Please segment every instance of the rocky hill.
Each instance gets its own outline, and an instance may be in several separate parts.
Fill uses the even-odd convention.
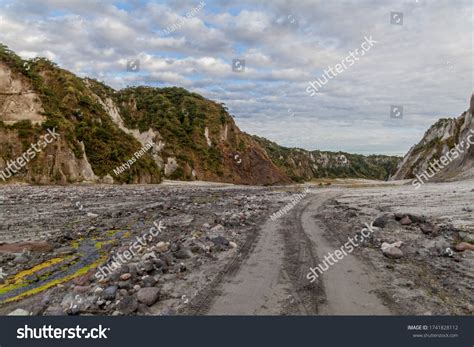
[[[431,177],[434,172],[436,172],[431,179],[432,181],[451,180],[474,178],[474,147],[469,141],[474,143],[474,124],[473,120],[474,102],[474,95],[472,95],[469,109],[457,118],[451,118],[441,119],[431,126],[426,132],[420,142],[412,147],[399,164],[395,173],[391,178],[393,180],[414,178],[418,175],[427,174]],[[429,169],[435,161],[440,160],[441,156],[445,156],[444,163],[441,162],[442,168],[438,165],[434,165],[434,169]]]
[[[309,151],[298,148],[287,148],[279,145],[266,139],[254,136],[255,139],[264,147],[274,163],[294,181],[299,182],[308,181],[315,178],[361,178],[387,180],[394,171],[401,158],[395,156],[375,155],[366,156],[342,152],[314,151]]]
[[[139,87],[116,91],[97,81],[89,79],[82,79],[44,59],[24,61],[3,46],[0,50],[0,169],[4,169],[10,161],[19,157],[49,129],[56,128],[61,138],[44,148],[30,163],[10,178],[9,182],[21,181],[41,184],[82,182],[157,183],[164,177],[189,180],[195,179],[222,182],[257,184],[290,183],[289,179],[273,164],[266,153],[254,139],[239,130],[223,106],[180,88],[157,88]],[[116,175],[114,170],[128,162],[134,154],[151,141],[155,145],[122,173]]]
[[[61,184],[81,182],[114,183],[158,183],[164,178],[183,180],[197,180],[262,185],[288,183],[319,177],[358,177],[384,179],[389,175],[397,159],[393,157],[355,155],[284,148],[264,139],[251,136],[239,130],[225,106],[180,88],[137,87],[115,90],[96,80],[78,77],[44,58],[25,61],[4,46],[0,44],[0,169],[3,174],[0,178],[0,183],[24,182],[38,184]],[[60,138],[47,145],[33,157],[28,158],[26,154],[31,145],[42,139],[49,129],[55,129]],[[29,160],[12,174],[12,162],[21,157]]]

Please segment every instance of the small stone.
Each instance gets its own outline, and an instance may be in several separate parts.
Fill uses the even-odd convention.
[[[225,238],[222,236],[218,236],[210,240],[216,245],[229,246],[229,241]]]
[[[185,259],[193,257],[192,256],[192,252],[188,249],[183,247],[178,250],[178,251],[174,253],[174,256],[178,259]]]
[[[74,292],[79,293],[85,293],[90,289],[89,286],[75,286],[73,289]]]
[[[150,276],[142,277],[143,287],[154,287],[155,283],[156,285],[156,280],[154,278]]]
[[[119,303],[117,306],[118,310],[122,313],[126,315],[129,315],[137,310],[138,306],[138,302],[136,297],[134,296],[125,296]]]
[[[125,281],[131,278],[133,276],[129,273],[125,273],[121,275],[120,278],[121,280]]]
[[[15,257],[13,261],[18,264],[24,264],[28,263],[29,260],[28,259],[25,255],[21,254]]]
[[[110,286],[103,290],[101,294],[101,295],[103,299],[108,300],[113,300],[115,299],[118,288],[117,286]]]
[[[403,253],[399,248],[395,247],[387,247],[382,249],[383,254],[387,257],[393,259],[397,259],[403,257],[404,254]]]
[[[385,214],[384,215],[378,216],[374,221],[372,224],[373,226],[381,228],[385,228],[386,223],[389,219],[389,215]]]
[[[220,224],[218,224],[209,230],[211,231],[209,232],[214,233],[221,233],[225,232],[225,227]]]
[[[88,211],[87,216],[92,218],[96,218],[100,215],[97,214],[94,214],[94,213],[89,212]]]
[[[232,241],[230,241],[229,244],[230,247],[233,248],[237,248],[238,247],[236,243]]]
[[[143,288],[138,291],[137,293],[137,297],[138,301],[145,304],[149,306],[153,305],[154,303],[158,301],[160,292],[159,288],[153,287],[146,287],[148,288]]]
[[[403,225],[408,225],[412,224],[412,221],[409,216],[407,216],[403,217],[400,221],[400,224]]]
[[[132,288],[131,281],[132,280],[127,280],[125,281],[119,281],[118,283],[118,287],[121,289],[128,289]]]
[[[20,308],[17,309],[9,313],[8,316],[29,316],[30,314],[30,312]]]
[[[166,243],[162,241],[159,241],[155,247],[156,250],[161,253],[164,252],[168,251],[169,247],[169,243]]]

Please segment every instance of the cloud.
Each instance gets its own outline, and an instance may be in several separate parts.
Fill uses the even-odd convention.
[[[430,2],[425,0],[403,2],[364,0],[355,2],[302,0],[291,2],[282,0],[242,1],[203,1],[199,11],[200,1],[145,1],[39,0],[27,3],[10,0],[0,0],[0,41],[24,57],[45,56],[81,76],[95,77],[117,88],[141,84],[156,86],[181,86],[228,105],[231,113],[244,131],[266,137],[281,144],[309,149],[338,150],[360,153],[404,153],[421,138],[426,129],[440,117],[456,117],[467,108],[472,89],[472,3],[468,0]],[[305,92],[308,82],[320,77],[325,69],[340,62],[352,51],[359,48],[365,37],[371,35],[379,42],[355,64],[331,80],[313,98]],[[390,105],[404,105],[403,119],[396,120],[389,117]],[[140,59],[140,72],[132,73],[126,71],[126,62],[131,59]],[[232,59],[245,59],[246,65],[244,72],[232,72]],[[403,25],[392,25],[389,18],[392,11],[403,12]],[[167,33],[165,28],[175,26],[173,31]]]

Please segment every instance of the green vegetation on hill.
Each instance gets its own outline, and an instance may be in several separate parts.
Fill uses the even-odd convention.
[[[131,168],[128,172],[116,177],[113,174],[113,169],[123,164],[137,151],[142,147],[138,141],[117,128],[101,105],[93,95],[82,79],[67,71],[59,68],[53,63],[43,58],[28,61],[24,61],[5,46],[0,44],[0,60],[8,65],[13,72],[20,73],[29,81],[41,100],[46,120],[41,126],[30,126],[27,133],[25,125],[20,122],[12,126],[3,126],[7,129],[17,129],[21,127],[19,135],[23,142],[31,143],[34,136],[39,137],[47,128],[57,128],[57,132],[61,134],[77,158],[82,158],[84,154],[81,149],[79,141],[84,143],[86,154],[95,174],[99,176],[110,174],[119,182],[131,183],[141,174],[145,173],[153,178],[154,182],[160,182],[160,171],[153,159],[147,154]],[[0,153],[1,157],[7,154]]]
[[[281,169],[293,180],[297,182],[301,182],[310,180],[314,178],[360,178],[386,180],[395,170],[400,158],[394,156],[374,155],[366,156],[342,152],[314,151],[309,151],[297,148],[286,148],[264,138],[253,136],[266,150],[275,164]]]

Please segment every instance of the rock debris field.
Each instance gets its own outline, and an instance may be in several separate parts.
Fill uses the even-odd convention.
[[[474,185],[472,181],[454,183],[427,184],[417,191],[410,185],[390,184],[260,187],[200,184],[57,186],[0,186],[0,315],[186,315],[221,314],[473,314],[474,269],[474,219],[473,215]],[[375,232],[347,258],[334,265],[312,285],[306,278],[309,266],[316,266],[327,249],[337,249],[367,223],[373,222]],[[270,216],[291,201],[308,186],[310,192],[286,214],[276,221],[270,221]],[[354,288],[354,300],[346,302],[337,297],[344,287]],[[373,286],[358,282],[359,271]],[[358,298],[368,304],[354,303]]]

